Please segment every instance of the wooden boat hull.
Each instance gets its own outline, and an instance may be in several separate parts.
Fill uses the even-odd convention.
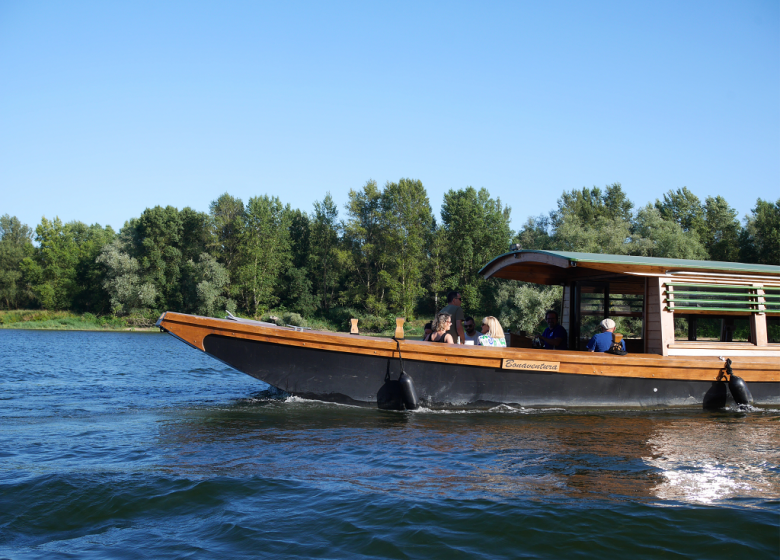
[[[404,369],[412,378],[422,405],[433,408],[490,407],[498,404],[556,407],[629,407],[652,408],[671,406],[722,407],[731,402],[724,376],[724,361],[714,357],[679,358],[640,354],[621,356],[596,353],[454,346],[412,341],[400,341]],[[360,405],[387,407],[398,400],[393,388],[401,369],[397,343],[390,339],[311,331],[298,331],[282,327],[165,313],[158,322],[160,328],[229,365],[286,392],[305,398]],[[780,405],[780,359],[768,357],[733,357],[733,371],[746,381],[757,405]]]

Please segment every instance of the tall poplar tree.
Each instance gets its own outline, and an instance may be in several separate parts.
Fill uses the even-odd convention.
[[[32,242],[32,230],[29,226],[22,224],[16,216],[0,215],[0,304],[9,309],[16,308],[27,303],[32,295],[22,281],[22,273],[20,269],[20,263],[26,258],[32,256],[34,249]]]
[[[347,208],[347,219],[343,225],[343,240],[347,256],[345,260],[349,276],[346,281],[346,292],[344,296],[347,303],[361,307],[369,313],[382,316],[386,314],[385,292],[379,281],[379,276],[387,263],[382,257],[384,250],[384,236],[381,200],[382,194],[375,181],[370,180],[359,190],[350,190]]]
[[[746,224],[741,239],[741,257],[744,262],[751,262],[763,264],[780,265],[780,198],[776,202],[766,201],[759,198],[751,214],[746,219]]]
[[[285,207],[278,198],[263,195],[250,198],[245,209],[245,219],[242,236],[241,249],[241,264],[238,270],[238,284],[244,307],[256,317],[276,305],[280,300],[278,292],[280,277],[291,262],[289,223],[290,218],[289,205]]]
[[[328,192],[322,201],[315,201],[314,208],[310,221],[310,241],[311,247],[309,256],[311,272],[316,288],[320,308],[327,314],[331,308],[338,282],[339,272],[337,260],[338,256],[339,233],[338,210],[330,194]]]
[[[381,272],[381,282],[386,287],[390,304],[394,310],[409,319],[413,318],[418,303],[424,296],[423,278],[427,248],[430,244],[434,221],[429,201],[425,189],[420,180],[402,179],[397,183],[387,183],[381,197],[384,243],[383,259],[386,263]]]
[[[234,274],[238,264],[239,250],[244,220],[244,205],[241,199],[224,193],[211,203],[209,208],[211,224],[213,235],[210,241],[210,247],[217,258],[223,263],[230,274]]]
[[[496,256],[508,251],[512,237],[510,226],[511,209],[502,205],[500,198],[493,199],[484,187],[478,191],[471,186],[457,191],[451,190],[445,194],[441,214],[449,248],[447,252],[451,274],[448,289],[460,289],[464,296],[464,307],[467,313],[480,313],[486,310],[493,298],[491,286],[477,274],[480,269]]]
[[[704,202],[704,228],[702,241],[709,254],[710,259],[718,261],[739,261],[739,240],[741,227],[737,217],[738,213],[735,209],[731,208],[724,198],[720,196],[714,197],[709,196]]]

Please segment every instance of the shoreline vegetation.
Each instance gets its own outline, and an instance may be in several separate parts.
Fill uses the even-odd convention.
[[[0,309],[0,329],[50,330],[65,331],[114,331],[159,332],[153,321],[143,317],[125,317],[105,316],[99,317],[89,313],[80,314],[68,311],[22,310],[4,311]],[[287,317],[277,317],[279,325],[299,326],[334,332],[345,332],[336,325],[323,321],[310,322],[286,313]],[[418,319],[404,324],[405,336],[409,338],[423,338],[425,319]],[[394,327],[375,331],[361,331],[360,335],[392,337],[394,333]],[[260,319],[267,321],[272,320],[271,315]]]
[[[87,312],[82,314],[66,311],[32,310],[14,310],[10,311],[0,311],[0,329],[54,330],[107,331],[158,331],[153,322],[128,320],[128,318],[109,316],[99,317]]]
[[[306,211],[282,204],[277,196],[257,195],[245,202],[225,192],[210,204],[209,212],[156,206],[127,221],[118,233],[108,226],[43,218],[34,229],[8,213],[0,216],[0,328],[108,330],[149,330],[164,310],[222,318],[227,310],[237,316],[262,320],[278,316],[278,323],[348,333],[350,318],[358,319],[361,334],[393,334],[396,317],[404,317],[411,337],[444,306],[448,290],[461,292],[465,316],[496,316],[506,332],[540,332],[546,309],[560,309],[562,288],[479,277],[479,269],[515,244],[526,250],[552,250],[780,265],[780,202],[759,200],[741,224],[736,211],[719,195],[701,200],[685,187],[666,193],[654,203],[637,208],[618,184],[564,191],[549,214],[528,218],[518,232],[511,229],[511,208],[483,188],[452,189],[445,194],[437,217],[421,181],[405,177],[380,187],[374,180],[349,191],[347,204],[339,210],[329,192]],[[618,327],[630,338],[641,325],[628,321]]]

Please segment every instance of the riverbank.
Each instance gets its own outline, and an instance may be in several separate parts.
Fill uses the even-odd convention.
[[[141,317],[129,317],[99,316],[89,313],[79,314],[68,311],[26,310],[14,310],[12,311],[0,311],[0,329],[64,330],[87,331],[103,330],[142,331],[154,332],[158,330],[152,319]],[[293,325],[312,328],[318,330],[338,331],[337,326],[324,320],[307,321],[294,314],[298,320],[289,321]],[[416,320],[405,324],[405,336],[411,338],[422,338],[424,332],[423,327],[425,320]],[[392,337],[394,333],[394,328],[385,328],[375,332],[366,332],[359,321],[358,327],[363,335]],[[278,319],[283,325],[288,317],[282,317]],[[264,316],[262,320],[269,320],[269,316]]]
[[[90,313],[78,314],[67,311],[27,310],[15,310],[13,311],[0,311],[0,328],[5,329],[61,330],[75,330],[90,331],[101,330],[144,331],[152,332],[158,330],[152,321],[143,318],[133,317],[124,318],[109,316],[96,316]]]

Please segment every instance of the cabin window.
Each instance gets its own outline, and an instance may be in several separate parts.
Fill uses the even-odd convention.
[[[686,315],[675,314],[674,320],[675,332],[675,341],[724,342],[733,342],[746,343],[750,342],[750,326],[749,317],[745,316]]]
[[[578,287],[579,302],[577,348],[584,349],[591,337],[600,332],[599,323],[605,318],[612,318],[616,324],[616,332],[623,334],[627,345],[631,347],[632,352],[644,352],[643,329],[644,285],[619,282],[582,282]]]
[[[776,315],[767,315],[767,333],[768,343],[780,343],[780,316]]]

